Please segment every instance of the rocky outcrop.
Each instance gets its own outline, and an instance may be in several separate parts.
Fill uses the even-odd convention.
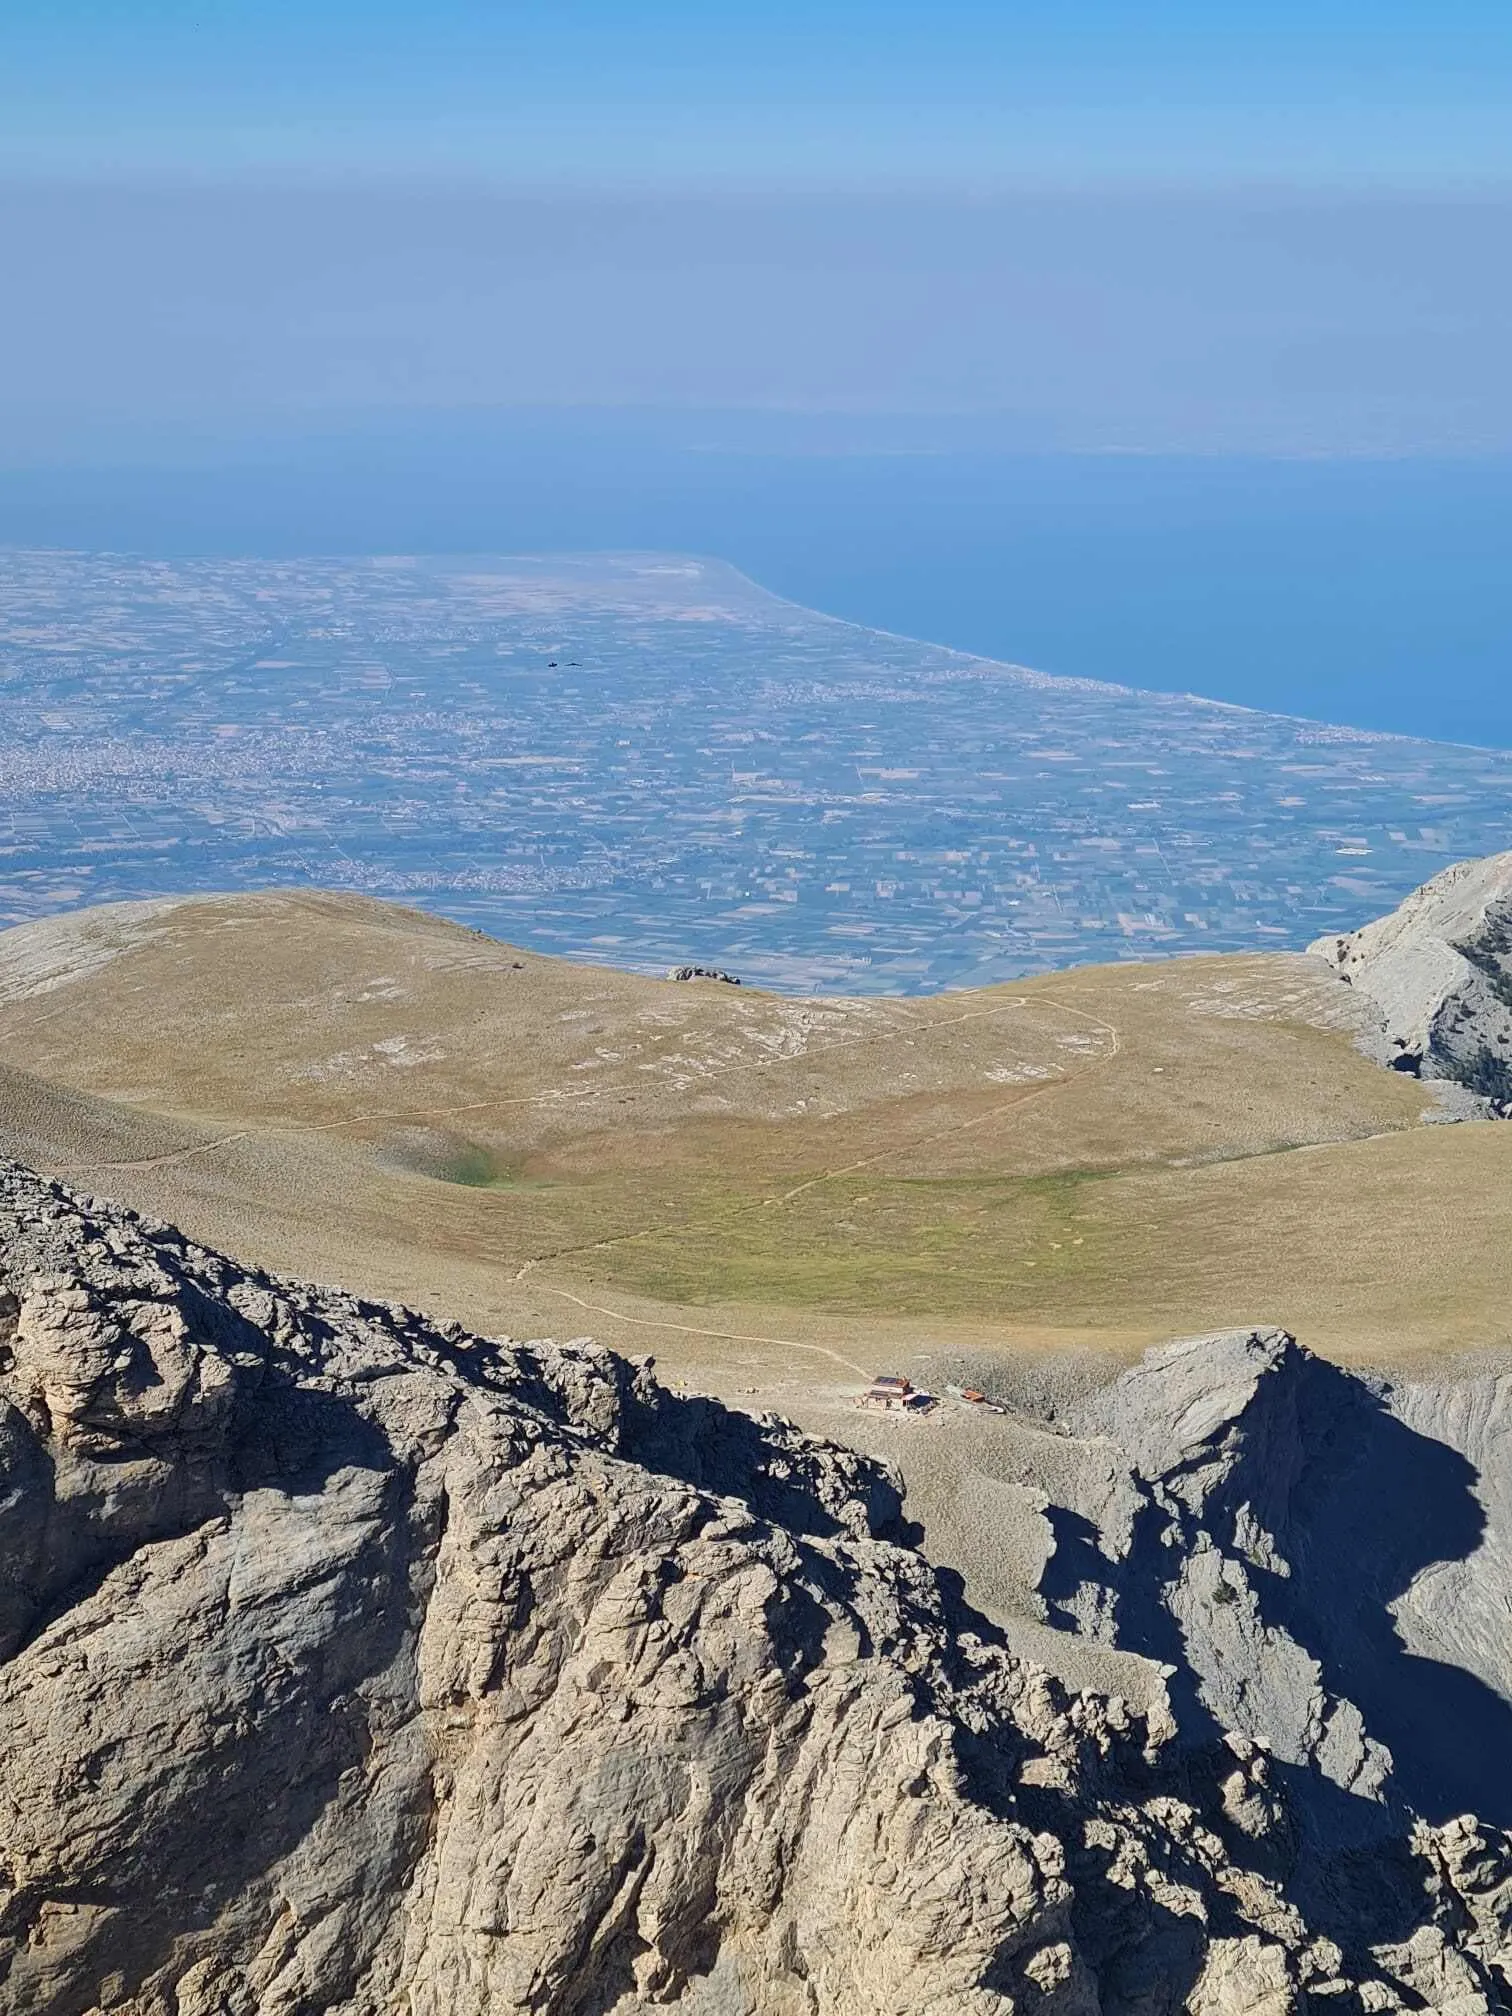
[[[1512,1719],[1512,1645],[1504,1599],[1512,1560],[1512,1381],[1504,1373],[1396,1388],[1345,1373],[1276,1332],[1226,1333],[1157,1349],[1068,1419],[1060,1504],[1045,1509],[1056,1538],[1039,1583],[1053,1621],[1161,1663],[1178,1729],[1177,1746],[1203,1745],[1225,1730],[1259,1746],[1296,1832],[1289,1893],[1310,1916],[1333,1922],[1357,1878],[1386,1899],[1382,1858],[1421,1821],[1445,1826],[1470,1807],[1502,1826],[1512,1825]]]
[[[1353,933],[1320,939],[1310,949],[1324,957],[1379,1017],[1384,1062],[1458,1089],[1501,1118],[1512,1114],[1512,852],[1456,864],[1418,889],[1394,912]]]
[[[693,965],[683,965],[668,970],[667,978],[673,981],[682,982],[701,980],[715,981],[738,987],[743,984],[738,976],[722,969]]]
[[[1079,1433],[1105,1456],[1101,1525],[1083,1513],[1082,1554],[1062,1576],[1065,1609],[1131,1637],[1165,1631],[1176,1717],[1141,1718],[1119,1700],[1067,1692],[1009,1652],[915,1551],[892,1475],[860,1457],[659,1387],[649,1373],[592,1347],[494,1344],[398,1308],[266,1278],[126,1214],[0,1164],[0,2007],[13,2016],[616,2016],[666,2007],[694,2016],[1075,2016],[1342,2009],[1499,2009],[1511,1952],[1512,1852],[1496,1826],[1459,1816],[1427,1825],[1323,1658],[1314,1685],[1281,1640],[1306,1650],[1319,1588],[1296,1543],[1322,1499],[1285,1449],[1284,1407],[1311,1409],[1304,1357],[1282,1339],[1220,1340],[1156,1362],[1100,1400]],[[1372,1808],[1370,1881],[1324,1882],[1314,1845],[1335,1822],[1296,1789],[1322,1757],[1342,1795]],[[1326,1514],[1317,1537],[1360,1547],[1361,1616],[1448,1534],[1381,1556],[1369,1516],[1342,1530]],[[1282,1661],[1264,1714],[1226,1672],[1262,1670],[1267,1629]],[[1327,1446],[1344,1449],[1361,1424],[1337,1401]],[[1193,1652],[1212,1612],[1234,1613],[1230,1637]],[[1296,1615],[1266,1608],[1289,1576],[1299,1587]],[[1202,1353],[1217,1351],[1227,1384],[1207,1391]],[[1291,1732],[1267,1746],[1243,1724]]]

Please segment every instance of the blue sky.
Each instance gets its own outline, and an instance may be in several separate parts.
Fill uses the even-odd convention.
[[[12,0],[0,15],[0,169],[27,175],[372,176],[744,186],[1267,181],[1436,186],[1512,178],[1512,10],[1501,0],[1314,0],[1166,0],[935,0],[935,4],[798,0],[731,5],[712,0],[429,0],[366,0]]]

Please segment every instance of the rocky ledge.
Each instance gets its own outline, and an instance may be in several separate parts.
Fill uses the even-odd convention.
[[[619,2016],[655,2008],[702,2016],[984,2016],[1000,2013],[1500,2009],[1512,1947],[1512,1859],[1503,1833],[1464,1817],[1428,1825],[1325,1683],[1315,1729],[1286,1722],[1303,1675],[1278,1641],[1281,1754],[1240,1729],[1254,1703],[1223,1696],[1223,1646],[1187,1656],[1207,1614],[1233,1615],[1236,1670],[1258,1657],[1277,1584],[1318,1581],[1283,1557],[1302,1473],[1276,1439],[1309,1362],[1283,1339],[1213,1340],[1120,1381],[1082,1437],[1109,1452],[1103,1522],[1061,1507],[1059,1602],[1068,1620],[1168,1641],[1174,1715],[1142,1718],[1118,1700],[1067,1692],[1009,1652],[914,1549],[893,1476],[854,1454],[657,1386],[648,1372],[589,1345],[502,1345],[399,1308],[267,1278],[119,1210],[0,1164],[0,2004],[10,2016]],[[1373,1820],[1342,1831],[1304,1785],[1320,1753],[1353,1761],[1328,1781]],[[1182,1417],[1156,1441],[1136,1381],[1149,1378]],[[1361,1424],[1336,1406],[1325,1416],[1329,1449]],[[1270,1497],[1238,1503],[1239,1484],[1270,1475]],[[1201,1368],[1211,1347],[1228,1375],[1215,1389]]]
[[[1460,1111],[1512,1117],[1512,852],[1455,864],[1416,890],[1397,910],[1351,934],[1321,938],[1312,946],[1368,1005],[1377,1021],[1382,1060],[1462,1095]]]

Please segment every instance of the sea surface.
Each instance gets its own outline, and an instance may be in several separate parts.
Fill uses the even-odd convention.
[[[1436,461],[1000,453],[984,425],[789,416],[568,412],[377,421],[318,436],[269,430],[253,441],[205,440],[173,451],[117,448],[113,461],[0,472],[0,544],[207,557],[669,550],[722,559],[793,601],[861,623],[1058,674],[1194,694],[1346,725],[1512,748],[1512,460],[1491,457]]]

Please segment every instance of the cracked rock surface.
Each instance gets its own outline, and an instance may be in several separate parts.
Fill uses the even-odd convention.
[[[1296,1488],[1278,1421],[1313,1409],[1304,1353],[1274,1337],[1208,1340],[1168,1359],[1105,1396],[1081,1432],[1129,1452],[1085,1532],[1059,1598],[1074,1624],[1080,1587],[1102,1577],[1097,1626],[1174,1645],[1171,1717],[1065,1689],[1007,1651],[916,1552],[893,1475],[860,1456],[657,1386],[649,1372],[590,1345],[496,1344],[410,1312],[249,1272],[173,1232],[0,1163],[0,2008],[9,2016],[531,2016],[974,2016],[1197,2012],[1501,2008],[1512,1950],[1512,1849],[1489,1820],[1424,1817],[1385,1736],[1271,1585],[1298,1581]],[[1369,1816],[1353,1833],[1307,1789],[1314,1779]],[[1411,1551],[1370,1572],[1378,1598],[1416,1571]],[[1214,1612],[1233,1613],[1229,1638],[1196,1647]],[[1338,1394],[1324,1394],[1337,1435],[1359,1429]],[[1276,1479],[1258,1492],[1240,1442]],[[1352,1544],[1386,1546],[1366,1518]]]
[[[1395,911],[1351,934],[1321,938],[1312,946],[1379,1018],[1379,1040],[1369,1046],[1387,1063],[1445,1087],[1450,1113],[1512,1116],[1512,852],[1454,864],[1413,893]]]

